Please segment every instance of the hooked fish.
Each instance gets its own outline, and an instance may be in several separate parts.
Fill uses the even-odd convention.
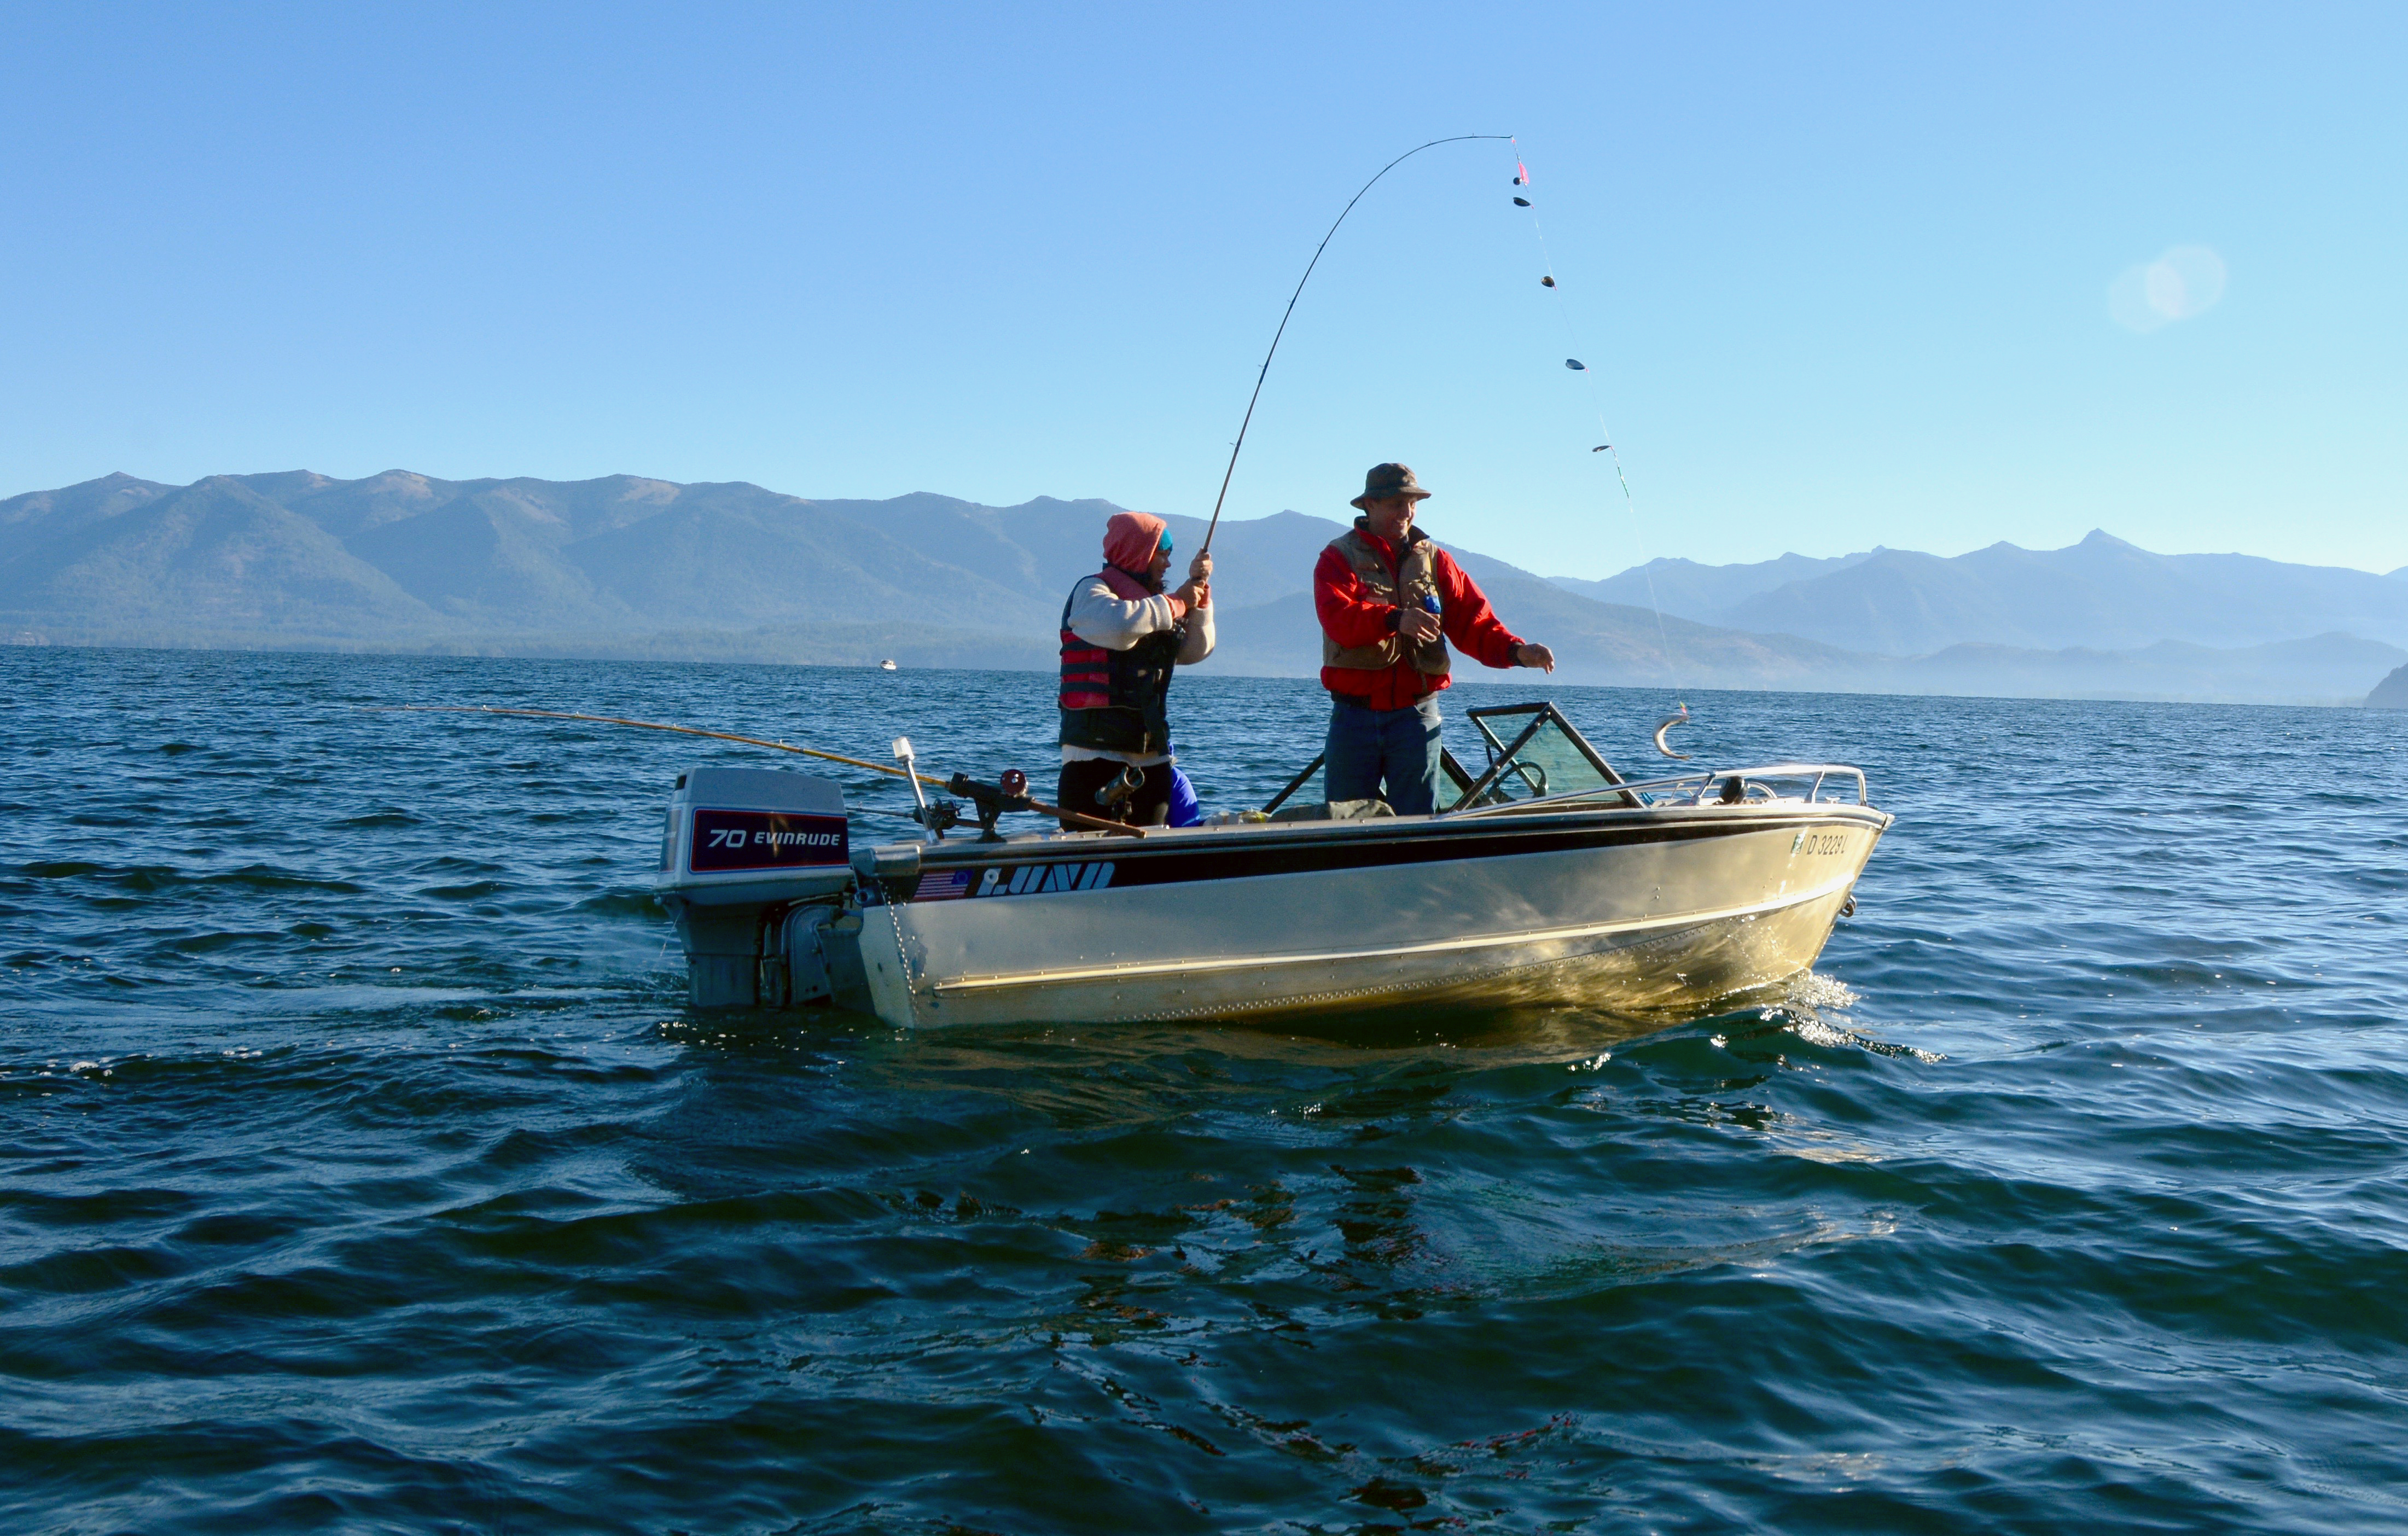
[[[1689,723],[1690,718],[1684,708],[1682,712],[1671,715],[1660,722],[1654,733],[1654,744],[1662,754],[1674,760],[1686,761],[1693,755],[1674,752],[1667,742],[1666,736],[1670,728]]]

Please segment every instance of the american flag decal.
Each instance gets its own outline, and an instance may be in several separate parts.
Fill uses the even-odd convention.
[[[958,898],[968,896],[971,876],[966,868],[947,871],[930,871],[922,874],[913,896],[913,900],[939,900]]]

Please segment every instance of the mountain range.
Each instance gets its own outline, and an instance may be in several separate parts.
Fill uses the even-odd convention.
[[[623,475],[570,483],[530,479],[451,481],[397,470],[350,481],[307,472],[214,476],[179,487],[119,475],[0,501],[0,638],[53,642],[357,649],[863,664],[1050,668],[1063,594],[1096,560],[1108,501],[1045,498],[999,509],[925,493],[882,500],[808,500],[741,482],[682,484]],[[2097,532],[2067,550],[2031,552],[2002,544],[1952,559],[1897,550],[1717,567],[1664,559],[1600,581],[1542,577],[1476,552],[1454,550],[1512,626],[1553,646],[1567,682],[1650,685],[2356,702],[2408,655],[2408,569],[2387,577],[2234,555],[2157,555]],[[1221,526],[1214,542],[1221,669],[1311,676],[1320,658],[1308,583],[1316,553],[1344,524],[1288,510]],[[1201,519],[1168,518],[1182,554],[1201,544]]]
[[[2048,649],[2139,647],[2172,639],[2214,647],[2249,646],[2301,637],[2307,624],[2408,645],[2408,567],[2384,577],[2347,568],[2309,567],[2237,554],[2156,554],[2096,530],[2074,546],[2036,552],[2003,542],[1954,558],[1885,548],[1822,561],[1793,555],[1757,564],[1709,567],[1684,560],[1657,560],[1599,582],[1556,578],[1557,585],[1600,600],[1659,605],[1667,611],[1715,625],[1787,633],[1897,655],[1923,654],[1965,642]]]

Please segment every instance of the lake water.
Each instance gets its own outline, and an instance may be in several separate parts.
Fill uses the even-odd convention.
[[[1693,695],[1698,761],[1850,760],[1898,818],[1815,974],[1781,1005],[1663,1028],[1576,1011],[1312,1033],[1211,1027],[910,1035],[855,1017],[691,1016],[670,929],[648,888],[673,776],[701,761],[781,766],[752,750],[604,727],[364,711],[389,703],[486,703],[632,714],[882,754],[903,731],[941,768],[1048,770],[1048,679],[1028,675],[15,649],[0,668],[0,1529],[13,1531],[908,1532],[1486,1530],[2400,1531],[2408,1510],[2408,713],[1767,695]],[[1255,804],[1316,750],[1322,703],[1309,683],[1183,681],[1173,705],[1207,806]],[[1455,703],[1553,696],[1618,764],[1643,769],[1661,695],[1560,687],[1528,674]]]

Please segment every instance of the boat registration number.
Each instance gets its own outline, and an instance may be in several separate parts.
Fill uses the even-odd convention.
[[[1826,855],[1835,854],[1844,852],[1847,842],[1845,835],[1838,831],[1807,829],[1800,831],[1794,837],[1791,854]]]

